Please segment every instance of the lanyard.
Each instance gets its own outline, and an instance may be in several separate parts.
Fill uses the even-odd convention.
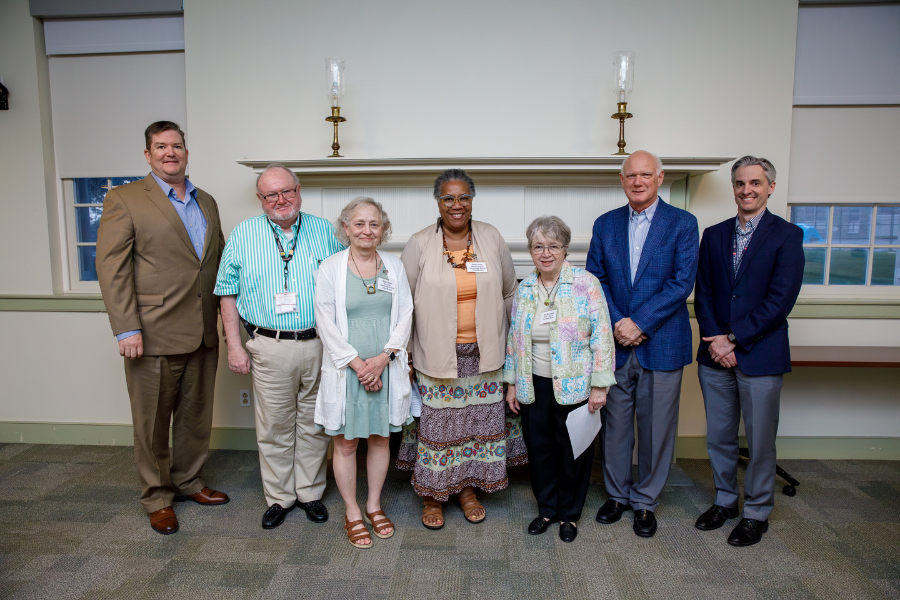
[[[272,226],[273,235],[281,258],[284,263],[284,274],[285,280],[284,287],[284,291],[287,292],[288,288],[289,264],[292,259],[297,246],[299,236],[300,222],[298,217],[297,231],[295,234],[292,246],[289,252],[285,253],[284,249],[281,243],[280,239],[274,226]]]

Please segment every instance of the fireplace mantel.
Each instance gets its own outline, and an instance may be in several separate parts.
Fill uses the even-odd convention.
[[[258,173],[274,161],[296,172],[304,186],[329,187],[335,185],[396,186],[417,186],[430,184],[439,172],[448,168],[463,168],[479,183],[487,185],[601,185],[618,183],[618,173],[625,156],[580,156],[576,157],[437,157],[415,158],[326,158],[306,160],[242,160],[238,162]],[[737,157],[661,157],[669,183],[691,176],[713,172]]]
[[[384,248],[400,252],[412,234],[430,223],[438,216],[432,197],[433,180],[443,169],[464,168],[476,182],[478,202],[474,217],[496,226],[509,245],[520,277],[533,268],[524,233],[530,220],[542,214],[556,214],[572,228],[569,261],[584,266],[594,218],[627,202],[618,175],[624,156],[598,156],[594,157],[462,157],[400,158],[327,158],[307,160],[238,160],[257,174],[274,161],[297,173],[303,188],[304,211],[334,220],[349,200],[357,196],[370,196],[382,203],[392,221],[393,235]],[[662,157],[666,175],[659,193],[663,199],[680,208],[689,209],[689,178],[716,171],[736,157]]]

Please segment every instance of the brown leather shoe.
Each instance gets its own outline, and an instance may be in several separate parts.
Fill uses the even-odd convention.
[[[173,509],[171,507],[167,507],[154,512],[149,513],[150,522],[153,529],[159,533],[165,535],[176,533],[179,529],[178,521]]]
[[[228,503],[230,499],[227,494],[212,489],[208,487],[203,487],[199,492],[185,496],[175,496],[173,501],[185,501],[190,500],[203,505],[220,505]]]

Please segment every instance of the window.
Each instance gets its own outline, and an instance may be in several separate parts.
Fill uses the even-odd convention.
[[[790,210],[791,222],[802,228],[804,234],[803,243],[806,260],[803,283],[815,285],[900,286],[900,205],[852,205],[793,205]]]
[[[45,20],[44,25],[51,95],[51,106],[57,174],[62,189],[60,211],[66,223],[61,229],[60,246],[63,252],[63,287],[66,292],[99,293],[95,265],[96,237],[104,196],[111,188],[144,177],[149,170],[144,155],[144,130],[150,123],[160,120],[175,121],[187,132],[185,91],[183,21],[180,15],[144,17]],[[160,73],[165,74],[166,89],[164,94],[147,94],[147,82]]]
[[[97,275],[95,265],[97,232],[102,211],[102,203],[107,192],[114,187],[143,179],[143,175],[131,177],[95,178],[79,178],[64,180],[64,190],[67,200],[66,204],[69,208],[67,216],[68,232],[68,239],[74,240],[74,251],[69,254],[69,264],[73,290],[86,289],[95,289],[95,285],[86,284],[83,282],[97,282]]]

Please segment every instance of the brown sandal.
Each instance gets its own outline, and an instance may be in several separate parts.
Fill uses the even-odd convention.
[[[470,491],[470,493],[464,496],[460,492],[459,497],[460,505],[464,513],[466,520],[474,524],[481,523],[486,519],[486,512],[483,505],[478,501],[474,491]],[[472,519],[471,515],[475,513],[479,509],[485,512],[484,516],[479,519]]]
[[[381,510],[370,513],[366,512],[364,517],[366,522],[372,525],[374,535],[381,539],[386,539],[391,537],[394,535],[395,527],[394,525],[382,510]],[[381,534],[380,531],[391,527],[392,531],[388,534]]]
[[[422,522],[425,527],[432,530],[440,530],[444,525],[443,511],[441,502],[431,498],[425,497],[423,501]],[[425,518],[430,516],[438,517],[441,521],[439,525],[430,525],[425,522]]]
[[[371,535],[362,520],[358,520],[351,522],[345,517],[345,525],[344,527],[351,545],[357,548],[364,549],[372,548],[373,543],[371,539]],[[369,538],[370,542],[366,545],[359,543],[359,540]],[[364,526],[362,531],[352,532],[353,529],[360,525]]]

